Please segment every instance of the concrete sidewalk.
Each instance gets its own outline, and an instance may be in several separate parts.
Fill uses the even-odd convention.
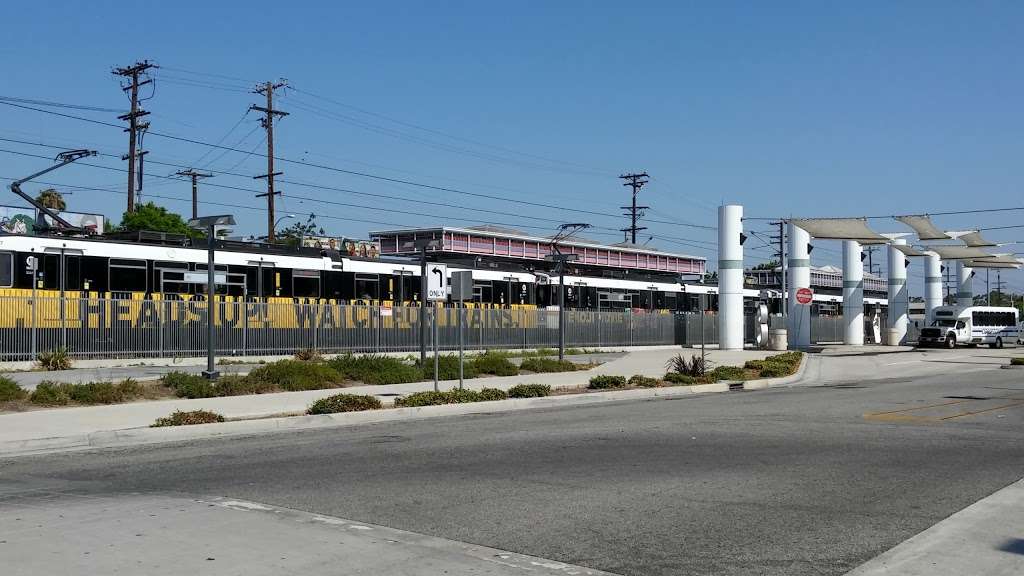
[[[393,404],[395,397],[415,392],[434,389],[431,381],[403,384],[371,386],[364,385],[345,388],[199,399],[174,399],[111,405],[35,410],[25,412],[0,414],[0,456],[4,450],[19,452],[36,445],[43,446],[52,441],[55,446],[61,445],[61,439],[82,438],[99,433],[148,427],[157,419],[178,410],[211,410],[231,419],[249,419],[298,414],[302,414],[314,400],[340,393],[375,395],[386,405]],[[665,374],[665,362],[680,350],[675,348],[631,352],[592,369],[584,371],[480,378],[465,380],[465,388],[478,389],[487,387],[506,389],[518,384],[537,383],[558,387],[584,387],[592,376],[604,374],[628,377],[632,375],[661,376]],[[730,363],[739,364],[748,359],[761,358],[770,354],[766,351],[729,352],[708,350],[708,358],[717,365]],[[445,390],[457,387],[458,381],[439,382],[439,388]]]
[[[848,573],[848,576],[951,576],[976,575],[1004,576],[1024,574],[1024,479],[994,493],[944,520]]]

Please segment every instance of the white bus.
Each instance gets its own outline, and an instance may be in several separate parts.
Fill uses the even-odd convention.
[[[1006,344],[1018,344],[1021,338],[1019,314],[1017,308],[1003,307],[973,306],[969,307],[941,306],[934,310],[932,323],[921,330],[919,341],[920,345],[942,345],[948,348],[954,348],[958,345],[970,345],[987,344],[993,348],[1001,348]]]

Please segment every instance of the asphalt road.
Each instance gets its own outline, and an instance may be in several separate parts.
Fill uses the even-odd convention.
[[[235,498],[367,522],[627,574],[841,574],[968,505],[1024,476],[1024,379],[1022,373],[951,361],[930,378],[917,375],[874,380],[852,371],[847,378],[823,378],[824,385],[551,410],[394,423],[125,450],[43,456],[0,461],[0,488],[38,486],[59,493],[100,496],[139,493]]]

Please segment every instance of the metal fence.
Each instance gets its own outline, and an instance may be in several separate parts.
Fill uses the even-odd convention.
[[[0,360],[29,360],[41,351],[64,348],[73,356],[97,358],[202,356],[206,352],[208,307],[204,300],[127,300],[66,297],[28,298],[0,297]],[[420,308],[295,302],[273,303],[216,301],[213,309],[217,355],[291,354],[300,349],[316,348],[324,353],[418,351],[420,340]],[[558,311],[531,309],[427,308],[427,339],[430,347],[435,317],[438,348],[450,351],[458,347],[460,318],[465,348],[470,349],[557,347],[558,341]],[[672,314],[656,312],[566,310],[565,344],[572,347],[662,345],[675,343],[675,320]]]

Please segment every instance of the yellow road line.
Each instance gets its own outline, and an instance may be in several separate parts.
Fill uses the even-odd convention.
[[[947,420],[961,417],[974,415],[1012,407],[1024,405],[1024,401],[1004,405],[981,410],[969,412],[967,412],[941,418],[941,420]]]

